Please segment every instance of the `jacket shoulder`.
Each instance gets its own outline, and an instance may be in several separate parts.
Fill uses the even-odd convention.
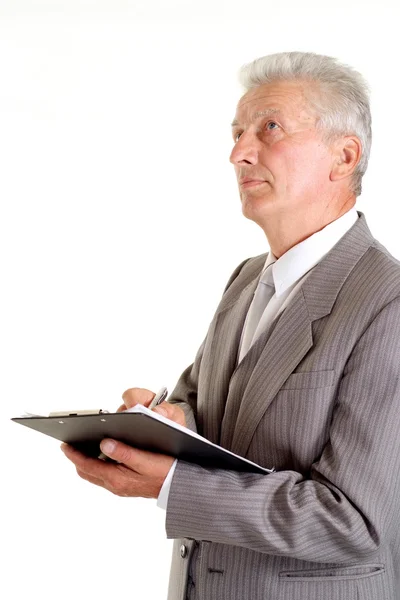
[[[393,298],[400,295],[400,261],[389,252],[386,247],[382,245],[379,241],[375,240],[370,249],[366,258],[373,275],[372,280],[375,280],[376,285],[384,288]]]

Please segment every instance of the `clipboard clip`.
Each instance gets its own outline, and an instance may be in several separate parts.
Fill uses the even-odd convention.
[[[90,415],[109,414],[109,411],[101,409],[94,409],[90,410],[75,410],[61,411],[51,412],[49,413],[49,417],[62,417],[73,416]]]

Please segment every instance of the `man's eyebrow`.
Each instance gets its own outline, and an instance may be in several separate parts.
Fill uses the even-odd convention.
[[[254,113],[251,120],[254,121],[262,117],[280,114],[281,111],[278,109],[271,108],[263,111],[258,111]],[[232,127],[236,127],[240,124],[238,120],[234,119],[232,123],[231,124]]]

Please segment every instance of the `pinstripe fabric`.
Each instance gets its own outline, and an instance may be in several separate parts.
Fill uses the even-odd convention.
[[[168,538],[181,538],[174,547],[168,600],[353,600],[400,600],[400,265],[370,233],[362,212],[358,221],[314,269],[281,315],[272,322],[238,365],[236,359],[242,327],[266,255],[245,261],[234,271],[194,363],[182,375],[169,401],[180,402],[202,435],[245,457],[268,467],[275,465],[276,473],[263,475],[206,469],[179,460],[172,482],[167,509],[166,524]],[[190,554],[184,559],[178,554],[181,543],[187,545]],[[190,592],[186,587],[188,572],[195,583]]]

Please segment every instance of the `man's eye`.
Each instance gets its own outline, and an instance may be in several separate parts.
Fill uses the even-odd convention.
[[[269,121],[266,125],[266,129],[271,130],[271,131],[276,129],[280,127],[277,123],[273,121]],[[238,132],[234,134],[234,142],[237,143],[240,138],[242,134],[242,132]]]

